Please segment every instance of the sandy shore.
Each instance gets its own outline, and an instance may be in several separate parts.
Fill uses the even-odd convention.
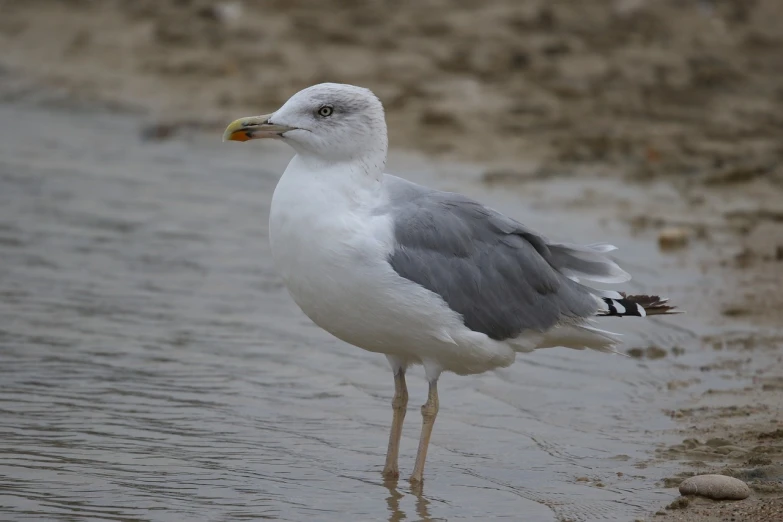
[[[455,160],[464,159],[486,163],[485,183],[525,191],[528,183],[562,178],[585,172],[635,185],[666,187],[678,200],[628,200],[605,192],[583,193],[580,205],[601,207],[635,233],[653,238],[670,232],[683,240],[670,254],[685,261],[697,258],[702,271],[722,282],[689,309],[714,325],[731,324],[732,335],[702,339],[703,350],[721,350],[721,363],[692,369],[693,379],[668,385],[687,388],[699,382],[699,373],[720,373],[729,382],[752,382],[750,386],[694,391],[690,403],[668,413],[678,421],[681,444],[658,448],[653,459],[682,461],[683,472],[660,486],[671,487],[688,474],[718,470],[747,480],[755,491],[749,500],[731,504],[696,500],[681,509],[663,509],[649,519],[706,522],[727,520],[772,521],[783,515],[781,394],[783,387],[781,312],[783,303],[783,70],[779,57],[783,38],[783,4],[775,0],[741,2],[617,0],[613,1],[499,2],[462,1],[460,9],[449,9],[450,2],[433,0],[408,7],[345,0],[245,2],[68,1],[0,2],[1,90],[5,100],[26,96],[28,80],[62,90],[68,99],[147,113],[153,138],[197,127],[216,128],[235,117],[272,110],[296,90],[321,80],[362,84],[375,90],[387,106],[392,144]],[[633,352],[647,358],[655,352]]]
[[[752,497],[742,502],[716,502],[704,499],[691,499],[687,502],[676,501],[657,515],[655,519],[679,521],[714,522],[729,520],[767,521],[783,519],[783,424],[781,417],[780,393],[783,388],[783,366],[780,354],[781,336],[748,332],[728,341],[719,340],[710,348],[725,351],[727,356],[721,363],[701,368],[702,372],[722,372],[737,379],[752,382],[750,386],[725,390],[708,390],[695,398],[690,405],[669,413],[681,423],[678,432],[683,442],[672,446],[657,448],[656,457],[663,459],[675,459],[683,463],[683,471],[663,482],[666,487],[676,487],[682,479],[695,474],[718,473],[733,476],[745,481],[751,486]],[[775,367],[769,368],[754,367],[752,360],[761,356],[759,350],[768,353]]]

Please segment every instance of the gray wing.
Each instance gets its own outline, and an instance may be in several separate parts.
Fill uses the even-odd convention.
[[[608,245],[582,246],[552,243],[509,218],[461,195],[429,189],[387,174],[384,181],[390,196],[390,213],[393,217],[396,247],[389,257],[389,263],[398,274],[440,295],[453,310],[461,314],[467,327],[497,340],[513,339],[526,330],[545,331],[560,323],[593,316],[600,307],[591,290],[575,281],[578,277],[606,282],[624,281],[631,277],[601,254],[613,248]]]

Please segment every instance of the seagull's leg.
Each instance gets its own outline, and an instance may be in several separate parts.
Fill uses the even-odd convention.
[[[383,476],[388,479],[395,479],[399,477],[398,463],[399,447],[404,419],[408,401],[408,394],[405,376],[405,367],[401,365],[393,365],[395,388],[395,394],[392,401],[393,413],[393,418],[390,432],[389,441],[385,464],[383,472]]]
[[[409,480],[413,484],[421,484],[423,480],[423,472],[430,438],[439,407],[437,388],[437,378],[429,382],[429,388],[428,399],[421,409],[423,421],[421,435],[416,459],[413,473]]]

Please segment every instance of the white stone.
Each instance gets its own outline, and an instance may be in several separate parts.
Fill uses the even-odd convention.
[[[747,484],[740,480],[735,478],[723,475],[712,474],[710,475],[701,475],[692,477],[685,480],[679,485],[679,490],[682,495],[696,495],[716,500],[741,500],[747,498],[750,494],[750,489]]]

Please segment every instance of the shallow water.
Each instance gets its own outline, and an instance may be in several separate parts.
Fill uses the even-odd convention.
[[[161,142],[140,139],[140,120],[132,116],[47,108],[31,102],[0,106],[0,513],[6,520],[232,520],[241,518],[295,520],[412,520],[505,518],[530,521],[579,520],[628,520],[652,511],[673,496],[655,485],[670,464],[649,465],[652,450],[673,424],[662,411],[685,397],[665,388],[682,370],[668,358],[655,362],[558,348],[520,357],[513,367],[473,378],[444,375],[440,384],[441,407],[429,453],[424,494],[413,494],[405,481],[386,485],[380,478],[391,416],[392,378],[384,358],[340,343],[312,325],[293,304],[271,266],[266,234],[269,200],[289,153],[279,144],[221,144],[218,136],[196,134]],[[631,290],[650,290],[665,277],[671,288],[712,284],[691,270],[659,255],[654,244],[633,239],[621,225],[599,225],[598,216],[567,203],[584,189],[584,182],[555,181],[542,193],[491,191],[474,182],[476,171],[397,155],[389,166],[411,179],[473,194],[554,237],[591,242],[610,238],[623,249],[617,255],[637,276]],[[704,327],[690,317],[613,325],[627,334],[629,345],[692,346]],[[426,396],[421,368],[410,376],[411,401],[400,452],[403,475],[412,469],[420,423],[418,405]],[[699,387],[720,386],[706,377]]]

